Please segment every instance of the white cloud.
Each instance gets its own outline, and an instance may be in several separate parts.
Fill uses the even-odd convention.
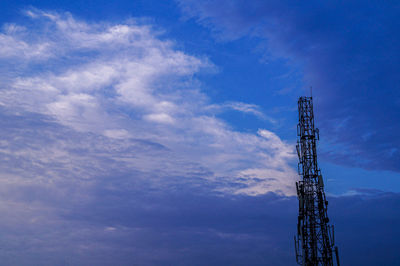
[[[157,113],[153,114],[149,114],[144,116],[144,119],[151,121],[157,122],[160,123],[172,124],[174,123],[174,119],[169,115],[165,113]]]
[[[109,129],[104,131],[104,135],[110,138],[120,139],[124,139],[129,138],[131,137],[128,131],[124,129]]]
[[[232,110],[248,114],[253,115],[262,120],[264,120],[268,121],[274,125],[277,121],[263,113],[262,109],[258,105],[245,103],[241,102],[224,102],[226,103],[216,104],[212,104],[207,106],[206,109],[215,112],[221,112],[225,111]]]
[[[166,176],[178,175],[190,178],[193,173],[193,165],[197,169],[207,169],[205,177],[210,183],[222,180],[219,190],[228,192],[255,195],[271,192],[294,195],[293,185],[296,175],[288,163],[294,158],[293,149],[275,134],[267,130],[259,130],[258,135],[233,131],[227,123],[215,117],[215,113],[223,109],[230,109],[254,115],[262,119],[273,120],[264,115],[258,106],[245,103],[233,102],[217,105],[212,103],[200,89],[193,75],[200,71],[215,68],[207,59],[191,56],[176,49],[171,41],[160,40],[157,33],[149,26],[137,24],[132,20],[124,24],[90,23],[77,20],[70,15],[33,10],[25,13],[35,21],[35,32],[18,25],[5,29],[0,38],[0,61],[6,62],[11,58],[26,62],[27,67],[17,73],[9,72],[10,80],[0,92],[0,102],[6,109],[36,113],[54,118],[59,123],[77,131],[107,137],[113,141],[106,145],[123,145],[141,142],[152,143],[170,151],[168,155],[154,150],[151,155],[135,150],[120,156],[109,150],[102,150],[101,154],[118,164],[120,168],[129,171],[144,171],[148,173],[162,173]],[[37,155],[61,164],[66,163],[55,158],[48,158],[44,152]],[[85,160],[95,160],[84,152],[82,156],[89,156]],[[71,165],[71,169],[82,170],[78,167]],[[25,51],[34,51],[30,55]],[[233,183],[241,185],[231,187]]]

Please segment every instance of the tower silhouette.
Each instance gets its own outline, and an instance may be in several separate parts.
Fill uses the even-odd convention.
[[[314,118],[312,97],[300,97],[298,101],[299,121],[297,128],[298,141],[296,147],[299,159],[298,170],[301,180],[296,182],[296,186],[299,203],[299,210],[297,230],[297,238],[295,235],[295,243],[296,259],[298,264],[306,266],[312,266],[321,265],[334,266],[333,252],[334,250],[337,265],[339,266],[338,248],[334,246],[334,229],[333,225],[329,225],[329,219],[327,213],[328,202],[325,195],[324,188],[324,184],[320,169],[318,167],[317,160],[316,141],[319,140],[319,130],[314,128]]]

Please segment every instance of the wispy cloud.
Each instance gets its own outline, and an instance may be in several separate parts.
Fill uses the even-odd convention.
[[[346,152],[336,151],[336,156],[324,156],[335,162],[370,169],[382,169],[400,172],[400,151],[392,149],[400,145],[398,137],[400,130],[398,125],[399,109],[399,82],[400,56],[398,50],[400,40],[398,16],[400,6],[393,2],[371,1],[367,3],[357,0],[338,5],[330,1],[310,1],[300,4],[295,4],[291,1],[263,1],[223,0],[213,1],[177,0],[185,17],[194,19],[200,24],[211,29],[217,38],[226,41],[233,41],[245,37],[253,37],[262,43],[262,55],[273,62],[278,58],[285,61],[294,70],[300,68],[303,77],[298,77],[307,87],[313,86],[319,124],[332,145],[344,145]],[[370,138],[361,138],[366,132],[371,133]]]
[[[288,163],[294,158],[293,149],[272,132],[264,129],[255,134],[233,131],[227,123],[215,117],[216,110],[227,108],[267,119],[258,106],[244,103],[230,102],[220,105],[212,104],[198,86],[198,82],[192,82],[194,73],[215,67],[207,59],[191,56],[176,49],[172,41],[161,41],[156,33],[150,26],[137,23],[132,19],[122,24],[112,24],[104,22],[92,23],[77,20],[67,13],[63,14],[32,9],[26,13],[33,21],[34,30],[30,30],[28,25],[8,25],[4,31],[1,47],[9,47],[0,51],[2,63],[6,64],[10,57],[26,62],[26,67],[16,73],[11,70],[7,74],[10,78],[4,83],[0,95],[0,103],[7,112],[21,112],[29,114],[41,114],[72,130],[86,134],[93,134],[100,142],[92,144],[97,147],[113,145],[133,145],[139,141],[156,144],[167,149],[170,155],[155,153],[149,157],[133,149],[122,156],[109,149],[99,151],[106,160],[115,161],[123,171],[134,171],[161,172],[168,176],[178,173],[189,178],[192,172],[186,165],[195,165],[206,170],[208,182],[220,182],[218,190],[233,193],[246,193],[254,195],[272,192],[293,195],[293,182],[297,176]],[[65,145],[60,144],[57,151],[40,152],[33,148],[25,153],[32,161],[43,160],[49,161],[48,165],[37,164],[41,172],[51,168],[51,164],[65,166],[65,161],[58,161],[57,153],[71,157],[69,168],[78,171],[90,171],[74,166],[75,156],[65,151]],[[27,50],[43,53],[41,57],[32,57],[20,52],[18,46],[11,53],[12,43],[24,43]],[[94,162],[99,158],[81,148],[81,154],[87,162]],[[110,138],[114,140],[106,144],[100,138]],[[36,47],[47,45],[44,51]],[[11,27],[25,29],[12,31]],[[88,175],[95,177],[98,171],[94,172]],[[83,141],[80,136],[75,143]],[[26,174],[30,175],[32,170],[27,170]],[[70,143],[71,148],[78,144]],[[162,181],[169,182],[167,177]],[[231,186],[234,182],[239,186]]]
[[[226,103],[216,104],[212,104],[206,107],[206,109],[216,112],[220,111],[221,112],[229,110],[232,110],[248,114],[253,115],[260,119],[265,120],[267,120],[272,123],[276,123],[276,121],[272,118],[267,116],[261,109],[258,105],[245,103],[241,102],[224,102]]]

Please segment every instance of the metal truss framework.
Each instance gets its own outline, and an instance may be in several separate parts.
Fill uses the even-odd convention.
[[[319,168],[317,162],[316,141],[319,140],[319,130],[314,128],[314,118],[312,97],[300,97],[298,102],[299,118],[299,123],[297,128],[298,142],[296,147],[299,159],[298,171],[303,180],[296,182],[297,193],[299,202],[299,210],[297,230],[297,238],[295,235],[295,243],[296,259],[298,264],[306,266],[322,265],[330,266],[334,266],[333,249],[336,257],[336,265],[339,265],[338,249],[334,245],[334,227],[328,224],[329,220],[327,213],[327,208],[328,202],[325,195],[323,179]]]

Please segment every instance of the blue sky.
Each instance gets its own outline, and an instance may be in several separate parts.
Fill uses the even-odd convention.
[[[346,265],[400,265],[399,247],[400,163],[399,121],[400,109],[399,79],[400,59],[399,4],[394,1],[323,1],[247,1],[143,0],[132,1],[1,1],[0,6],[0,112],[1,120],[0,159],[1,260],[4,265],[295,265],[293,238],[296,228],[297,203],[294,186],[297,177],[297,156],[295,152],[298,96],[309,95],[312,87],[317,125],[320,129],[319,162],[325,181],[329,204],[328,214],[334,225],[342,263]]]

